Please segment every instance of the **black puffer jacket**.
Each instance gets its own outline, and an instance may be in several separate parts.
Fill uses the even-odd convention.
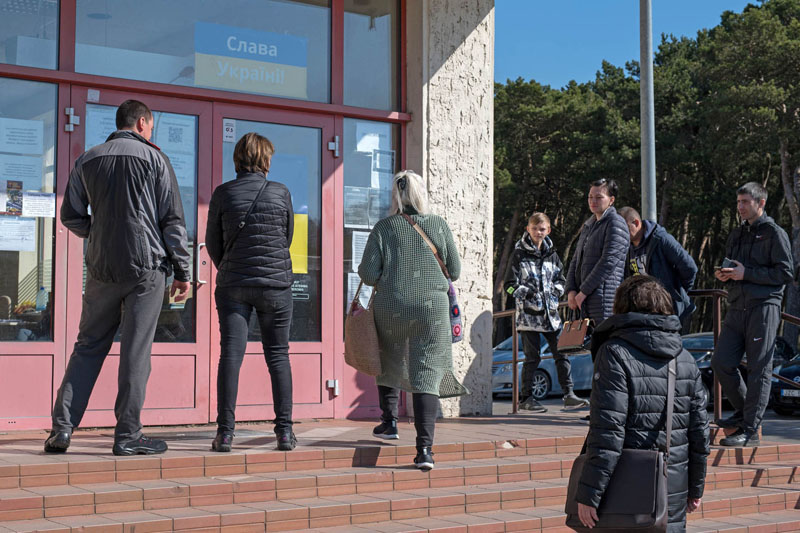
[[[224,254],[226,244],[235,236],[242,221],[265,180],[265,175],[260,173],[240,173],[235,180],[223,184],[215,189],[210,203],[206,236],[206,242],[209,254],[218,271],[216,281],[217,287],[263,287],[286,288],[292,284],[292,267],[289,247],[293,238],[294,215],[290,192],[286,186],[277,182],[269,181],[228,253]]]
[[[587,297],[583,305],[584,315],[598,323],[611,315],[615,293],[624,276],[625,262],[630,243],[630,234],[624,219],[616,211],[615,207],[609,207],[598,221],[594,215],[585,222],[577,243],[568,271],[566,289],[567,293],[572,291],[581,292]]]
[[[668,477],[670,531],[684,531],[687,498],[699,498],[703,496],[707,457],[709,453],[706,399],[699,371],[693,357],[683,348],[679,332],[682,326],[676,315],[669,316],[628,313],[613,316],[598,326],[592,338],[592,353],[595,358],[595,371],[591,397],[590,429],[587,439],[587,460],[577,493],[578,502],[598,508],[622,449],[665,449],[665,419],[669,360],[677,358],[677,371]]]

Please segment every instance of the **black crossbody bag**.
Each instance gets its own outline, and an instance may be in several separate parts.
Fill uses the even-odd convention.
[[[251,203],[247,212],[243,218],[239,223],[236,231],[232,237],[227,242],[223,251],[223,256],[219,269],[227,260],[227,256],[233,245],[236,241],[242,230],[247,225],[247,220],[252,212],[256,203],[269,183],[270,182],[265,179],[258,193]]]
[[[662,533],[667,531],[668,521],[667,467],[669,458],[677,365],[676,359],[672,359],[668,366],[668,388],[665,425],[666,441],[665,450],[623,449],[606,489],[597,511],[599,519],[592,529],[584,527],[578,518],[578,505],[576,495],[586,458],[586,441],[580,456],[575,459],[570,473],[565,510],[567,516],[565,525],[578,532],[605,533],[624,531],[644,533]]]

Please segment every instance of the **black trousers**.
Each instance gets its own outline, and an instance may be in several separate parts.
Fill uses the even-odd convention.
[[[559,331],[550,332],[521,331],[525,360],[522,367],[522,389],[519,394],[524,400],[532,395],[532,388],[533,376],[541,361],[541,339],[540,334],[544,336],[547,341],[554,359],[558,380],[564,394],[570,393],[573,389],[573,384],[571,376],[571,363],[566,355],[558,351],[558,343]]]
[[[70,431],[79,425],[87,407],[91,393],[119,328],[121,333],[118,378],[118,390],[115,405],[116,424],[115,441],[137,439],[142,435],[140,415],[145,399],[146,387],[151,369],[151,352],[153,339],[165,292],[165,272],[151,270],[132,282],[106,283],[87,276],[84,294],[78,337],[55,401],[52,416],[52,428],[57,431]]]
[[[289,337],[293,306],[290,288],[276,289],[245,287],[216,288],[215,298],[219,316],[221,335],[221,353],[218,367],[217,386],[217,415],[218,432],[233,432],[235,424],[235,410],[238,392],[239,374],[245,352],[251,313],[255,309],[259,323],[264,354],[271,380],[276,433],[282,433],[292,429],[292,376],[289,358]]]
[[[414,423],[417,434],[416,441],[416,447],[431,447],[434,441],[435,423],[439,408],[439,397],[433,394],[413,393]],[[379,403],[382,413],[381,419],[385,422],[390,422],[397,419],[398,412],[399,390],[389,387],[378,385]]]
[[[760,425],[768,403],[771,385],[772,363],[775,339],[780,321],[780,306],[773,304],[766,304],[744,310],[736,309],[729,309],[722,326],[717,345],[710,364],[719,380],[725,394],[737,412],[743,417],[743,429],[755,431]],[[745,352],[747,356],[747,383],[743,380],[739,367]]]

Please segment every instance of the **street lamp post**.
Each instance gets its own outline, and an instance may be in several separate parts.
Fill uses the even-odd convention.
[[[655,148],[653,71],[652,18],[651,14],[652,10],[651,0],[640,0],[640,111],[641,133],[641,177],[642,199],[642,218],[648,220],[657,221],[656,211]]]

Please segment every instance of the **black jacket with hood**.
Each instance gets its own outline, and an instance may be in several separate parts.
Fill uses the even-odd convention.
[[[290,192],[284,184],[269,180],[260,197],[256,198],[266,177],[264,173],[251,173],[245,172],[237,174],[236,179],[222,184],[214,190],[209,207],[206,236],[207,250],[217,270],[216,287],[244,287],[287,288],[291,286],[293,278],[290,250],[294,228],[294,215]],[[246,223],[239,233],[238,227],[255,199],[256,201]],[[234,241],[226,255],[225,247],[235,237]]]
[[[793,259],[790,241],[785,231],[769,216],[763,214],[752,225],[746,222],[733,230],[729,236],[726,246],[726,257],[740,262],[745,266],[744,277],[741,281],[729,280],[726,284],[729,305],[734,309],[747,309],[763,304],[781,304],[785,284],[793,280]]]
[[[626,277],[636,274],[637,265],[636,258],[642,254],[646,254],[646,274],[655,277],[665,288],[672,298],[674,312],[683,322],[696,308],[691,301],[688,292],[693,287],[698,269],[694,260],[688,253],[664,227],[652,221],[644,220],[644,235],[639,245],[635,247],[631,243],[626,264]]]
[[[687,498],[699,498],[703,495],[706,470],[706,459],[709,453],[706,398],[699,371],[693,357],[683,348],[680,335],[681,324],[677,317],[636,313],[613,315],[597,327],[592,338],[592,353],[595,358],[595,371],[591,397],[590,428],[587,438],[587,458],[577,493],[577,502],[598,508],[622,449],[665,449],[665,419],[669,361],[676,358],[677,370],[670,454],[668,463],[669,531],[684,531]]]
[[[176,176],[167,156],[156,146],[133,131],[120,130],[111,134],[105,143],[94,147],[78,157],[71,172],[60,213],[62,223],[71,231],[88,242],[85,258],[88,273],[96,280],[109,283],[131,281],[139,278],[146,272],[160,269],[168,274],[174,270],[175,280],[190,281],[192,268],[183,210]]]

